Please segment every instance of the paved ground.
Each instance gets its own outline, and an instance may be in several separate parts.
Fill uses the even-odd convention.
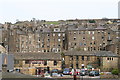
[[[2,78],[36,78],[34,76],[26,75],[16,72],[9,72],[11,73],[5,72],[1,72],[0,74],[2,74]]]
[[[2,79],[0,80],[74,80],[73,77],[74,76],[67,75],[62,76],[64,77],[60,77],[48,78],[40,78],[40,76],[36,77],[38,76],[33,76],[21,74],[16,72],[11,73],[5,72],[1,73],[0,74],[2,74]],[[83,76],[77,76],[77,79],[75,80],[119,80],[117,79],[100,79],[99,76],[93,77],[85,76],[81,77]]]

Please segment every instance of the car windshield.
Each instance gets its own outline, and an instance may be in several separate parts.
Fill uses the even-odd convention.
[[[85,72],[85,70],[81,70],[81,72]]]
[[[59,70],[56,69],[52,70],[52,72],[59,72],[57,71]]]
[[[91,71],[90,73],[95,73],[95,71]]]
[[[64,71],[69,71],[69,68],[65,68]]]

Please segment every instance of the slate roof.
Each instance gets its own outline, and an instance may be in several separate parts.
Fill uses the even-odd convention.
[[[24,60],[39,60],[37,59],[42,60],[61,60],[61,56],[60,53],[14,53],[14,57],[15,59]]]
[[[69,51],[64,54],[67,56],[69,56],[67,55],[72,56],[76,55],[83,56],[93,56],[106,57],[118,57],[118,55],[113,53],[110,51],[76,51],[72,50],[74,51]]]
[[[97,29],[101,30],[105,29],[107,29],[101,26],[96,27],[98,28],[94,28]]]
[[[96,27],[98,28],[91,27],[89,26],[88,28],[82,27],[74,28],[76,27],[69,27],[68,30],[105,30],[107,29],[100,26]]]

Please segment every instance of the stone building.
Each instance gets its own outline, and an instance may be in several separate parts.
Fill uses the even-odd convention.
[[[36,46],[37,52],[61,52],[65,50],[65,38],[66,36],[65,31],[61,31],[60,28],[54,28],[53,30],[49,29],[43,29],[39,31],[38,30],[35,34]]]
[[[80,69],[78,68],[83,68],[82,66],[84,65],[84,68],[87,68],[88,66],[92,66],[94,68],[100,68],[102,72],[103,71],[111,71],[113,68],[118,69],[118,63],[117,65],[118,61],[118,55],[113,53],[109,51],[110,52],[104,51],[90,51],[92,52],[88,51],[69,51],[65,53],[65,66],[68,68],[75,68]]]
[[[26,74],[30,74],[34,75],[39,74],[43,71],[45,72],[46,71],[50,71],[54,69],[55,69],[61,70],[61,63],[62,65],[61,60],[61,55],[57,53],[52,53],[48,52],[50,53],[14,53],[15,61],[15,69],[20,69],[20,72]]]
[[[68,50],[71,50],[76,49],[82,51],[97,51],[106,50],[106,48],[105,48],[108,43],[111,42],[112,44],[112,40],[115,38],[113,38],[114,36],[112,32],[112,31],[107,30],[107,28],[100,27],[94,28],[87,28],[81,27],[79,28],[68,28],[68,30],[66,32],[68,44]]]

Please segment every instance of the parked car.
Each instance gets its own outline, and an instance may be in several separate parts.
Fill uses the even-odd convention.
[[[76,69],[76,74],[79,75],[80,73],[80,69]]]
[[[99,72],[97,71],[90,71],[89,76],[99,76]]]
[[[44,77],[47,78],[52,78],[48,72],[45,72]]]
[[[57,73],[52,73],[52,76],[58,77],[60,75]]]
[[[53,69],[51,72],[51,76],[58,76],[59,75],[58,71],[59,73],[58,69]]]
[[[57,69],[53,69],[51,72],[51,73],[55,72],[58,73],[60,71]]]
[[[80,76],[85,76],[85,70],[80,70]]]
[[[70,69],[69,68],[65,68],[63,72],[64,75],[69,75],[70,73]]]
[[[74,71],[76,75],[79,75],[80,73],[80,69],[73,69],[70,71],[70,75],[74,75]]]
[[[100,76],[99,71],[95,71],[95,76],[99,76],[99,74]]]

